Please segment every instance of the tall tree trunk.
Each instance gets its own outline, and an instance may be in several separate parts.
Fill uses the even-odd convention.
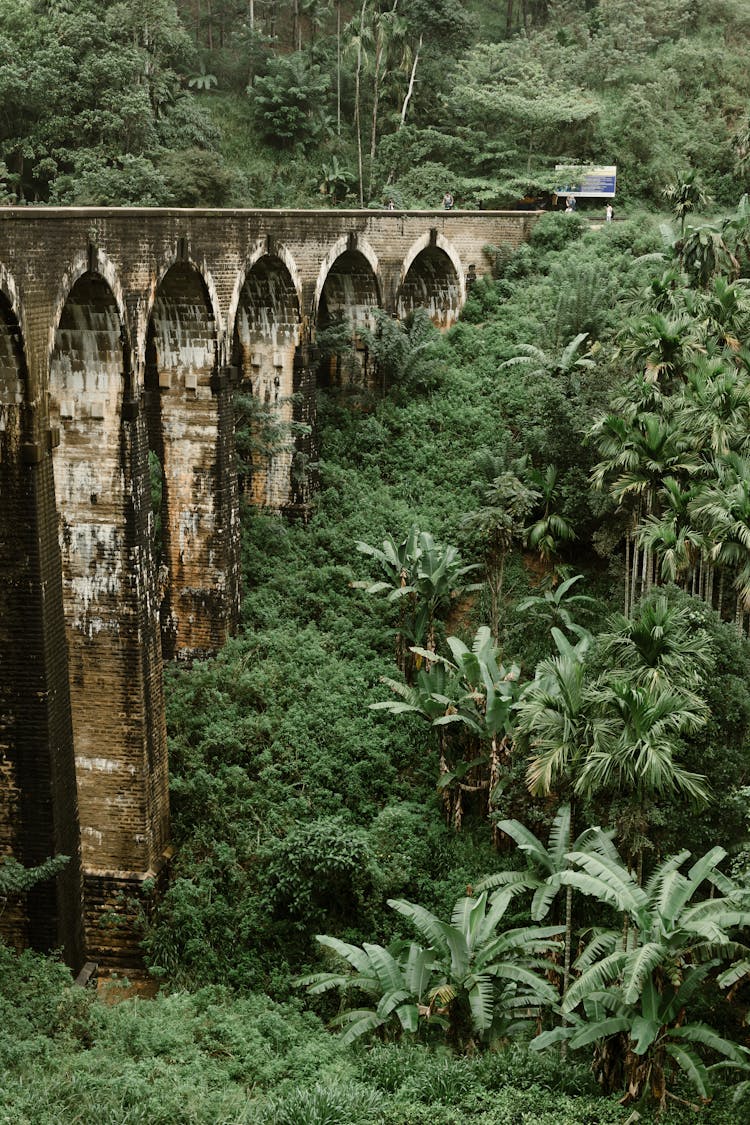
[[[564,949],[563,978],[563,1000],[567,994],[570,983],[570,972],[572,956],[573,924],[573,888],[569,884],[566,888],[565,907],[565,926]],[[570,817],[568,843],[568,850],[573,849],[575,807],[573,798],[571,796],[570,805]],[[567,1041],[563,1041],[561,1048],[562,1059],[567,1057]],[[562,1021],[562,1027],[568,1026],[568,1016],[564,1015]]]
[[[423,37],[421,34],[412,65],[408,87],[402,107],[399,126],[399,130],[404,126],[408,106],[413,93],[416,71],[423,43]]]
[[[368,191],[368,198],[372,192],[373,170],[377,145],[377,128],[379,103],[380,69],[383,51],[382,30],[378,28],[376,42],[376,49],[374,65],[373,100],[371,127],[370,160]]]
[[[362,39],[367,0],[363,0],[360,17],[359,36],[357,51],[357,58],[355,82],[355,118],[358,160],[358,172],[359,206],[363,207],[364,201],[363,166],[360,104],[360,95],[362,60]]]
[[[211,0],[207,0],[206,8],[207,16],[207,44],[209,52],[213,50],[213,26],[212,5]]]
[[[299,0],[293,0],[293,32],[292,36],[293,42],[293,49],[296,51],[301,51],[301,17]]]
[[[513,16],[514,6],[514,0],[507,0],[506,7],[506,35],[510,36],[512,29]]]
[[[337,30],[336,34],[337,38],[336,56],[337,60],[336,64],[337,100],[337,134],[340,138],[341,132],[341,0],[337,1]]]

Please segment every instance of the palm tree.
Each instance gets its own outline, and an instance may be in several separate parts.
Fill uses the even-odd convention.
[[[611,793],[628,796],[631,802],[626,829],[630,863],[642,874],[643,854],[649,822],[648,804],[656,796],[684,796],[699,806],[707,802],[709,794],[706,778],[681,766],[677,759],[682,747],[681,736],[696,733],[707,722],[707,708],[702,699],[655,684],[640,686],[630,675],[614,672],[604,677],[590,695],[590,705],[597,713],[597,722],[592,728],[592,741],[578,772],[574,787],[577,795],[590,796]]]
[[[529,479],[537,488],[544,504],[544,511],[526,531],[527,545],[538,552],[543,561],[548,563],[552,555],[558,552],[560,544],[575,539],[575,534],[572,523],[553,509],[553,504],[559,499],[557,470],[554,465],[548,465],[544,471],[533,469],[529,471]]]
[[[392,54],[395,48],[403,47],[408,27],[406,19],[398,15],[396,11],[398,0],[394,0],[392,8],[383,12],[373,12],[373,23],[374,54],[372,71],[373,81],[373,96],[371,130],[369,184],[368,192],[372,195],[374,168],[377,150],[378,117],[381,89],[387,77]]]
[[[718,480],[702,490],[691,504],[691,514],[698,526],[702,528],[707,541],[711,543],[710,560],[731,572],[736,593],[735,619],[739,630],[743,631],[745,615],[750,611],[750,463],[731,453],[720,463]],[[722,600],[720,586],[719,609]]]
[[[707,206],[709,198],[699,181],[698,174],[694,171],[680,173],[676,180],[665,187],[662,192],[663,197],[671,204],[673,212],[680,222],[681,234],[684,234],[685,223],[687,215],[695,209]]]
[[[370,29],[366,22],[367,0],[363,0],[358,18],[351,21],[347,29],[352,34],[346,53],[353,53],[356,59],[355,76],[354,120],[357,143],[359,199],[360,208],[364,205],[364,184],[361,117],[361,82],[363,67],[366,61],[370,43]]]
[[[609,629],[597,636],[597,648],[610,671],[629,676],[639,686],[668,690],[689,699],[695,708],[705,714],[705,705],[696,694],[712,668],[712,645],[705,630],[696,627],[693,610],[688,602],[675,605],[663,594],[654,594],[643,601],[632,619],[616,614],[612,619]]]
[[[654,580],[653,557],[647,547],[639,557],[639,534],[642,521],[654,513],[657,495],[665,477],[684,482],[699,473],[703,466],[690,435],[672,419],[656,413],[643,413],[629,420],[617,415],[608,415],[595,424],[592,433],[603,459],[594,467],[591,476],[594,487],[601,488],[608,484],[610,494],[618,507],[630,509],[631,524],[626,537],[625,614],[629,612],[636,602],[639,582],[642,592],[647,592]]]
[[[574,647],[556,630],[552,630],[560,650],[557,656],[544,659],[536,668],[534,680],[526,685],[515,708],[517,719],[517,737],[531,752],[526,778],[528,789],[535,796],[547,796],[560,787],[573,795],[574,780],[591,745],[594,716],[589,704],[589,684],[583,656],[590,640],[586,639]]]
[[[725,355],[704,358],[698,357],[691,366],[678,400],[675,421],[692,435],[697,448],[701,449],[707,462],[726,456],[731,452],[746,453],[750,442],[750,383],[746,373],[736,364],[743,361],[743,355],[735,355],[730,359]]]
[[[659,383],[662,389],[669,391],[679,383],[687,366],[697,353],[698,345],[695,321],[683,312],[669,315],[659,312],[649,312],[632,324],[627,325],[620,335],[621,352],[635,372],[643,372],[647,380]]]
[[[624,931],[597,932],[576,962],[580,975],[563,1000],[563,1010],[573,1018],[573,1023],[540,1035],[532,1044],[536,1050],[566,1039],[573,1050],[595,1044],[594,1069],[606,1092],[625,1087],[625,1105],[650,1095],[662,1110],[673,1095],[668,1087],[667,1066],[670,1061],[692,1082],[701,1098],[711,1097],[710,1073],[700,1056],[703,1048],[740,1065],[748,1057],[745,1049],[727,1041],[705,1024],[689,1021],[689,1009],[714,968],[749,952],[735,940],[734,932],[750,925],[750,912],[741,888],[717,869],[727,853],[718,846],[696,861],[685,874],[679,871],[691,853],[685,851],[660,863],[643,887],[619,858],[593,851],[573,851],[567,856],[572,869],[561,872],[560,881],[626,914],[630,924]],[[746,968],[732,967],[717,980],[720,985],[734,983]],[[711,896],[696,899],[706,883]]]
[[[750,296],[747,279],[736,279],[732,281],[722,276],[711,276],[705,291],[693,293],[690,312],[701,321],[705,339],[715,339],[720,347],[728,346],[733,352],[740,351],[741,341],[747,338],[750,322]]]

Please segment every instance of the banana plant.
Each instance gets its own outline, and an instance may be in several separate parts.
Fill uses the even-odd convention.
[[[426,642],[429,648],[435,645],[435,620],[460,595],[480,588],[478,584],[466,584],[466,576],[478,568],[476,564],[464,565],[456,547],[436,541],[431,534],[412,527],[405,539],[398,543],[389,533],[379,548],[361,541],[356,544],[357,550],[378,562],[382,577],[375,581],[356,581],[351,584],[369,594],[386,594],[388,602],[397,602],[400,608],[397,638],[397,661],[402,672],[410,679],[412,667],[407,655],[409,644],[417,646]]]
[[[346,971],[317,973],[299,979],[298,984],[306,987],[310,995],[319,995],[337,987],[343,997],[351,991],[361,993],[374,1001],[374,1006],[347,1009],[334,1018],[332,1026],[343,1028],[341,1040],[344,1046],[397,1020],[397,1030],[414,1033],[418,1030],[420,1017],[432,1019],[435,1014],[430,1009],[428,991],[436,955],[433,950],[423,948],[416,943],[395,942],[388,947],[366,943],[359,947],[327,935],[318,935],[316,941],[350,966]],[[434,1022],[444,1023],[437,1015]]]
[[[490,902],[487,895],[461,897],[456,903],[449,922],[445,922],[420,905],[403,900],[388,900],[388,905],[412,924],[423,942],[396,942],[387,948],[370,944],[357,947],[328,936],[318,936],[318,942],[348,963],[343,972],[318,973],[299,980],[313,996],[337,987],[344,997],[351,991],[363,993],[374,1004],[345,1010],[335,1018],[332,1025],[345,1028],[342,1039],[346,1043],[374,1031],[414,1034],[423,1027],[439,1028],[457,1050],[469,1050],[477,1040],[487,1041],[517,1033],[538,1018],[542,1008],[555,1003],[556,991],[545,977],[552,967],[547,955],[559,946],[560,926],[529,926],[504,930],[500,929],[512,895],[500,893]]]
[[[716,846],[684,872],[680,870],[691,854],[686,850],[661,862],[643,887],[619,856],[578,851],[568,853],[570,869],[557,876],[558,881],[621,911],[629,924],[622,929],[597,933],[575,963],[580,975],[563,999],[563,1010],[573,1022],[540,1035],[532,1044],[537,1049],[565,1040],[573,1050],[595,1044],[594,1069],[607,1092],[623,1086],[625,1105],[651,1095],[662,1109],[673,1095],[668,1086],[668,1064],[671,1060],[691,1082],[701,1098],[710,1098],[712,1068],[702,1060],[705,1049],[740,1067],[748,1062],[748,1051],[728,1041],[703,1022],[689,1020],[689,1011],[703,985],[722,963],[730,962],[728,970],[718,977],[718,984],[728,988],[747,972],[748,949],[735,935],[750,926],[750,910],[743,890],[718,869],[727,852]]]
[[[495,872],[477,884],[477,891],[496,890],[514,895],[528,891],[532,892],[530,911],[532,920],[537,923],[547,916],[562,886],[557,876],[570,867],[568,855],[571,851],[585,852],[590,849],[614,857],[616,853],[612,840],[613,833],[596,828],[586,828],[573,842],[571,804],[563,804],[557,811],[553,820],[546,845],[527,827],[516,820],[500,820],[497,825],[498,830],[511,838],[527,860],[525,868]],[[569,987],[573,934],[572,886],[566,886],[564,914],[564,963],[562,985],[563,996]]]
[[[508,758],[512,739],[512,708],[518,694],[519,667],[506,668],[499,661],[497,648],[487,625],[477,630],[471,649],[455,635],[446,638],[453,660],[428,649],[413,647],[412,651],[422,660],[427,671],[418,673],[416,690],[391,679],[383,680],[402,699],[383,701],[370,705],[372,709],[401,714],[409,711],[419,713],[441,732],[441,754],[439,788],[446,796],[452,787],[454,795],[447,810],[456,829],[461,826],[464,791],[487,789],[489,813],[493,812],[502,784],[502,763]],[[452,754],[450,764],[447,732],[457,728],[468,735],[470,754]],[[465,780],[470,771],[476,772],[485,765],[486,777],[472,784]]]

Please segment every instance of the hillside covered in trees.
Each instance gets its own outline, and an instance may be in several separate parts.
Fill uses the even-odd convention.
[[[97,998],[54,960],[0,949],[0,1119],[16,1123],[359,1125],[579,1125],[652,1119],[740,1125],[750,1105],[748,807],[750,776],[750,205],[747,200],[748,80],[742,61],[750,29],[744,3],[655,0],[646,10],[620,0],[448,4],[198,3],[59,3],[0,3],[6,201],[294,206],[366,202],[434,205],[448,185],[462,206],[505,204],[552,187],[554,163],[589,159],[618,165],[627,220],[597,226],[580,215],[545,214],[521,248],[489,247],[493,275],[474,284],[460,321],[442,337],[419,315],[406,325],[381,317],[367,340],[379,372],[376,390],[352,381],[319,393],[315,499],[304,523],[244,505],[244,599],[241,631],[213,661],[166,669],[175,857],[166,893],[141,904],[144,960],[161,991],[155,999]],[[251,467],[274,453],[274,426],[256,432]],[[14,892],[0,868],[0,893]]]
[[[0,89],[4,110],[0,131],[0,179],[6,201],[204,206],[307,206],[328,203],[435,206],[449,185],[460,207],[505,206],[555,187],[555,163],[616,164],[620,172],[619,204],[659,206],[661,191],[681,169],[699,168],[708,191],[720,206],[734,205],[748,185],[749,140],[747,54],[750,43],[750,14],[743,0],[658,0],[639,6],[628,0],[362,0],[158,0],[146,5],[85,0],[4,0],[0,7]]]

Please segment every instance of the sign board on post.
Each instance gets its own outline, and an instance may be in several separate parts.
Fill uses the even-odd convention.
[[[583,166],[555,165],[555,171],[563,174],[567,181],[567,186],[560,186],[555,189],[555,195],[564,196],[607,198],[614,198],[616,190],[616,166]]]

